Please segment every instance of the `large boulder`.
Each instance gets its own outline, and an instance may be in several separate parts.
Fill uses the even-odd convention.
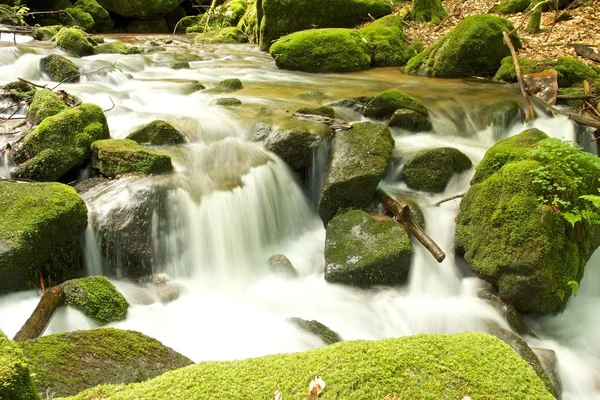
[[[414,132],[424,132],[431,131],[433,128],[431,121],[425,116],[415,111],[407,109],[397,109],[392,115],[388,124],[391,127],[395,127]]]
[[[36,129],[27,135],[23,142],[23,149],[34,157],[18,167],[13,171],[13,176],[41,181],[56,181],[72,169],[85,163],[89,160],[91,153],[90,147],[92,142],[110,137],[106,118],[101,108],[96,105],[83,103],[79,106],[70,108],[43,120]]]
[[[22,183],[0,182],[0,294],[26,289],[39,280],[40,275],[47,277],[53,282],[61,282],[74,276],[81,272],[81,251],[79,237],[87,225],[87,208],[83,200],[71,187],[56,183]]]
[[[0,398],[7,400],[40,400],[38,392],[33,382],[29,366],[24,356],[22,351],[17,344],[9,340],[4,333],[0,330]]]
[[[57,46],[60,48],[74,55],[79,57],[91,55],[94,53],[92,43],[86,38],[81,30],[74,28],[68,28],[64,27],[55,35]]]
[[[372,60],[371,65],[374,67],[397,66],[404,65],[410,57],[407,51],[406,36],[403,30],[404,21],[398,15],[390,15],[379,19],[371,23],[359,31],[369,42]]]
[[[444,147],[421,152],[406,161],[403,170],[403,177],[408,187],[417,190],[435,193],[442,192],[454,174],[462,172],[472,167],[472,163],[468,157],[457,149],[449,147]]]
[[[259,12],[260,38],[260,50],[268,50],[273,42],[284,35],[303,30],[318,28],[352,28],[372,18],[378,18],[392,13],[392,5],[384,0],[329,0],[325,2],[321,0],[262,0],[262,8]]]
[[[411,110],[420,114],[425,117],[428,117],[428,112],[423,102],[397,89],[390,89],[381,92],[366,104],[363,115],[368,118],[383,119],[390,118],[396,110],[400,109]]]
[[[70,7],[70,8],[65,9],[65,13],[60,16],[60,21],[62,25],[69,26],[75,26],[80,28],[87,32],[91,32],[95,26],[95,22],[92,16],[88,13],[79,8]]]
[[[412,253],[412,247],[410,239],[404,228],[393,220],[379,221],[364,211],[358,210],[353,210],[335,216],[327,225],[325,248],[325,278],[328,282],[339,283],[361,287],[368,287],[380,285],[397,285],[405,282],[409,271]]]
[[[80,81],[80,70],[77,65],[65,57],[53,54],[40,59],[40,70],[49,76],[52,81],[59,82],[76,83]]]
[[[100,325],[104,325],[111,322],[123,320],[127,317],[128,304],[126,300],[123,296],[107,278],[103,276],[92,276],[84,278],[70,280],[63,283],[62,286],[66,301],[66,304],[80,311]]]
[[[318,211],[324,223],[327,224],[340,208],[360,208],[367,207],[373,198],[378,184],[383,176],[388,164],[391,159],[394,142],[389,129],[386,125],[372,122],[362,122],[353,124],[350,130],[338,132],[333,139],[331,161],[326,176],[318,204]]]
[[[343,399],[383,399],[392,393],[399,399],[463,399],[467,394],[474,399],[490,398],[503,399],[554,400],[552,396],[531,367],[505,343],[490,335],[470,332],[453,335],[438,334],[409,336],[376,341],[349,341],[301,353],[280,354],[229,362],[205,362],[169,373],[150,381],[127,386],[101,386],[81,393],[78,399],[117,398],[164,398],[166,392],[172,400],[221,398],[226,399],[273,399],[274,376],[285,399],[298,399],[307,398],[297,390],[299,370],[305,376],[322,370],[327,387],[322,396]],[[199,386],[189,382],[203,382]]]
[[[126,384],[145,381],[169,371],[193,364],[191,360],[152,338],[138,332],[111,328],[101,328],[89,330],[55,334],[28,341],[18,343],[27,360],[34,375],[34,380],[39,390],[58,397],[74,395],[86,389],[105,384]]]
[[[180,5],[183,0],[109,0],[99,0],[98,3],[106,9],[124,17],[144,19],[150,19],[162,17],[166,15]]]
[[[576,285],[583,277],[585,264],[600,242],[600,226],[591,226],[585,221],[570,224],[565,217],[586,205],[581,195],[596,194],[600,177],[600,159],[560,140],[548,138],[544,133],[534,129],[500,141],[490,149],[478,167],[470,188],[461,203],[457,223],[456,246],[474,272],[494,285],[502,297],[520,311],[546,314],[562,310]]]
[[[41,89],[36,92],[30,105],[27,111],[27,120],[32,125],[38,125],[46,118],[57,114],[66,109],[68,107],[63,100],[55,93],[48,89]]]
[[[185,143],[185,137],[172,125],[166,121],[156,120],[138,128],[126,137],[140,144],[159,145],[173,145]]]
[[[94,23],[93,27],[95,31],[100,33],[109,32],[113,29],[114,23],[110,17],[108,11],[101,6],[96,0],[77,0],[75,4],[75,8],[79,9],[91,15],[93,19]]]
[[[468,16],[451,31],[417,55],[410,59],[404,72],[435,77],[445,77],[452,78],[476,76],[490,76],[495,74],[499,67],[503,58],[510,55],[510,51],[503,41],[503,32],[510,32],[514,28],[511,22],[503,18],[485,14]],[[510,39],[517,50],[521,47],[521,43],[517,36],[513,35]]]
[[[272,44],[269,51],[279,68],[312,72],[344,72],[364,70],[370,68],[371,62],[370,49],[361,34],[357,30],[337,28],[328,28],[324,29],[315,29],[296,32],[282,37]]]
[[[118,175],[127,173],[143,175],[152,174],[158,174],[172,171],[173,167],[171,162],[171,158],[168,154],[148,149],[129,139],[107,139],[97,141],[92,144],[92,166],[96,169],[103,175],[109,177],[114,177]]]

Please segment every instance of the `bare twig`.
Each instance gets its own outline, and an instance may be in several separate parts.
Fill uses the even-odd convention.
[[[111,97],[112,96],[109,96],[110,102],[111,100],[112,105],[109,109],[103,110],[105,113],[109,111],[110,111],[115,108],[115,104]]]
[[[448,15],[442,19],[442,20],[434,30],[434,32],[438,32],[442,27],[445,22],[451,18],[456,17],[458,18],[461,14],[461,8],[459,3],[454,9],[452,14]]]
[[[503,32],[503,38],[504,42],[508,47],[510,51],[512,56],[516,74],[521,92],[525,99],[527,107],[527,110],[524,117],[525,121],[528,122],[534,118],[534,110],[525,88],[519,62],[517,56],[516,52],[508,34],[505,32]],[[542,4],[541,2],[537,5]]]
[[[44,89],[47,87],[47,84],[43,85],[39,85],[32,82],[19,77],[20,78],[16,78],[20,81],[30,85],[36,87]]]
[[[600,47],[600,45],[588,43],[570,42],[556,42],[552,43],[548,43],[539,45],[542,47],[564,46],[573,46],[578,45],[590,47]]]
[[[433,205],[437,207],[446,202],[456,199],[464,197],[466,193],[461,193],[463,194],[460,194],[446,198],[443,199],[433,204]]]
[[[117,62],[115,62],[109,66],[103,67],[97,70],[96,70],[81,74],[78,75],[80,76],[85,76],[97,73],[103,70],[108,69],[116,68],[116,66]],[[51,89],[49,89],[53,91],[61,85],[72,78],[72,77],[76,75],[72,74],[68,76]]]
[[[550,3],[551,0],[547,0],[539,3],[524,15],[522,20],[520,24],[515,28],[507,34],[511,35],[518,31],[523,25],[524,23],[533,12],[539,7],[545,4]]]

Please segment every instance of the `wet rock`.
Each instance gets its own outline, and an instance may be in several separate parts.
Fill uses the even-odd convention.
[[[281,254],[277,254],[270,257],[268,261],[269,265],[269,270],[273,273],[286,276],[293,277],[297,277],[298,275],[297,271],[293,266],[291,262],[285,255]]]
[[[38,282],[40,275],[50,278],[54,283],[73,277],[82,271],[79,237],[87,225],[87,208],[84,202],[74,189],[66,185],[55,183],[22,183],[0,182],[0,293],[7,293],[26,289],[31,287],[32,282]]]
[[[97,1],[93,0],[77,0],[75,3],[75,8],[79,9],[85,12],[90,14],[93,19],[94,23],[94,30],[101,33],[108,32],[112,31],[114,24],[107,10],[102,7]]]
[[[0,96],[10,99],[12,101],[19,102],[33,97],[38,89],[29,84],[21,81],[15,81],[6,84],[1,87],[2,91],[0,94]]]
[[[450,147],[445,147],[421,152],[406,161],[403,170],[403,178],[410,188],[417,190],[435,193],[439,193],[443,191],[454,174],[462,172],[472,167],[472,163],[468,157],[458,150]]]
[[[125,384],[145,381],[169,371],[193,364],[192,361],[156,340],[141,333],[111,328],[101,328],[49,335],[34,340],[18,343],[31,367],[38,390],[61,397],[75,395],[85,389],[104,384]]]
[[[188,61],[179,61],[172,64],[171,63],[171,68],[176,70],[183,69],[190,69],[191,67]]]
[[[289,320],[294,325],[303,330],[313,334],[321,338],[326,345],[337,343],[342,341],[341,337],[337,333],[333,331],[329,328],[321,323],[315,320],[307,320],[295,317],[289,318]]]
[[[324,99],[328,97],[326,94],[321,91],[315,90],[317,91],[312,91],[301,93],[299,96],[300,98],[312,100],[320,100]]]
[[[231,78],[233,79],[226,79],[218,83],[215,88],[216,90],[225,91],[234,91],[239,90],[243,88],[243,84],[240,80],[236,78]]]
[[[227,107],[234,107],[241,106],[242,104],[241,100],[231,97],[233,98],[222,98],[216,99],[215,104],[215,105]]]
[[[412,246],[408,235],[403,227],[392,220],[378,221],[370,215],[360,210],[353,210],[335,216],[327,226],[325,248],[325,278],[328,282],[344,284],[361,287],[370,287],[380,285],[394,285],[404,283],[408,275],[412,253]]]
[[[520,315],[515,308],[502,299],[497,293],[487,289],[478,291],[477,296],[493,307],[499,314],[505,318],[509,325],[518,335],[531,334],[531,333],[523,321]]]
[[[98,45],[94,47],[94,52],[97,54],[121,54],[125,55],[134,54],[138,54],[141,52],[137,46],[128,46],[121,42],[109,42],[111,43],[106,43]]]
[[[80,70],[77,65],[65,57],[58,55],[50,55],[40,59],[40,70],[49,76],[52,81],[59,82],[76,83],[80,81]]]
[[[176,145],[185,143],[185,138],[182,133],[177,130],[174,126],[167,122],[162,120],[156,120],[138,128],[127,136],[127,139],[131,139],[139,144],[160,145]]]
[[[419,113],[412,110],[404,109],[400,109],[395,111],[390,120],[388,124],[391,127],[395,127],[415,132],[424,132],[431,131],[433,128],[432,124],[428,118]]]
[[[182,0],[141,1],[135,0],[98,0],[99,4],[106,9],[124,17],[144,19],[151,19],[165,16],[179,6]]]
[[[55,93],[47,89],[42,89],[37,91],[34,96],[30,106],[27,112],[27,120],[32,125],[38,125],[46,118],[57,114],[66,109],[68,107],[63,100]]]
[[[248,41],[248,37],[245,35],[243,31],[236,27],[231,26],[229,27],[225,27],[223,28],[200,33],[196,36],[195,41],[196,44],[205,44],[228,43],[245,43]]]
[[[32,36],[33,36],[35,40],[44,41],[48,41],[52,39],[58,33],[61,28],[61,25],[53,25],[51,26],[44,26],[36,27],[33,32]]]
[[[297,110],[296,113],[312,115],[317,115],[324,116],[330,118],[335,118],[335,113],[333,107],[329,106],[323,106],[319,107],[305,107]]]
[[[168,154],[155,151],[142,147],[134,141],[129,139],[107,139],[93,142],[91,146],[92,152],[92,167],[96,169],[105,176],[110,177],[114,177],[118,175],[127,173],[144,175],[153,174],[158,174],[172,171],[173,167],[171,162],[171,158]]]
[[[73,28],[63,28],[56,34],[56,42],[58,47],[76,56],[82,57],[94,54],[93,46],[79,29]]]
[[[403,30],[403,26],[404,22],[402,18],[396,15],[388,15],[372,22],[359,31],[369,42],[371,50],[372,67],[398,66],[405,65],[410,57],[407,51],[406,36]]]
[[[542,367],[551,381],[552,383],[554,396],[559,400],[562,398],[562,382],[560,378],[558,366],[558,359],[555,351],[549,349],[541,348],[531,348],[537,356],[540,362]]]
[[[386,125],[370,122],[355,123],[350,130],[337,132],[333,140],[331,161],[326,176],[318,204],[318,211],[324,223],[327,224],[340,208],[362,208],[368,206],[374,197],[375,191],[392,157],[392,150],[394,142],[389,129]]]
[[[483,110],[486,126],[491,126],[500,133],[503,133],[514,122],[521,111],[520,105],[517,101],[511,100],[503,100],[487,105]]]
[[[528,74],[523,76],[524,83],[531,94],[541,99],[548,104],[552,105],[556,102],[558,91],[557,71],[552,69],[540,72]]]
[[[380,93],[367,104],[364,111],[364,116],[369,118],[384,119],[391,117],[397,109],[406,109],[414,111],[425,117],[428,117],[428,112],[423,103],[419,100],[410,96],[403,92],[395,89],[390,89]]]
[[[70,8],[65,9],[65,13],[60,15],[60,21],[62,25],[67,26],[71,26],[80,28],[87,32],[91,32],[95,26],[95,22],[92,16],[88,13],[78,8],[68,7]]]
[[[129,305],[123,296],[107,278],[103,276],[92,276],[84,278],[76,279],[67,281],[62,284],[63,291],[66,299],[66,304],[78,310],[99,324],[104,325],[111,322],[124,320],[126,318]]]
[[[272,132],[271,126],[263,123],[257,123],[253,128],[252,135],[251,133],[250,139],[251,141],[256,142],[260,142],[266,140],[268,137]]]
[[[2,367],[0,370],[0,382],[3,382],[0,386],[0,398],[10,400],[10,399],[35,400],[39,399],[38,391],[33,382],[29,364],[26,360],[24,355],[18,344],[12,341],[0,330],[0,364]]]
[[[127,26],[127,33],[170,33],[166,20],[163,18],[157,18],[155,19],[135,19],[131,20]]]
[[[342,107],[351,109],[356,112],[363,114],[364,110],[366,106],[374,97],[368,97],[365,96],[361,97],[354,97],[346,99],[342,99],[332,102],[326,104],[333,107]]]

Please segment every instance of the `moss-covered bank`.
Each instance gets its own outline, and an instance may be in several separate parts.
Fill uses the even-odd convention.
[[[16,344],[8,339],[4,333],[0,330],[0,399],[7,400],[38,400],[39,398],[36,387],[34,386],[30,371],[29,366],[24,357],[23,353]]]

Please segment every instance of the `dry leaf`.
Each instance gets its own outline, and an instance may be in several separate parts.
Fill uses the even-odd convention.
[[[278,388],[274,393],[274,395],[273,400],[283,400],[283,398],[280,390]]]
[[[309,389],[308,400],[316,400],[322,391],[325,389],[326,385],[324,381],[321,377],[317,375],[310,383],[309,385]]]

